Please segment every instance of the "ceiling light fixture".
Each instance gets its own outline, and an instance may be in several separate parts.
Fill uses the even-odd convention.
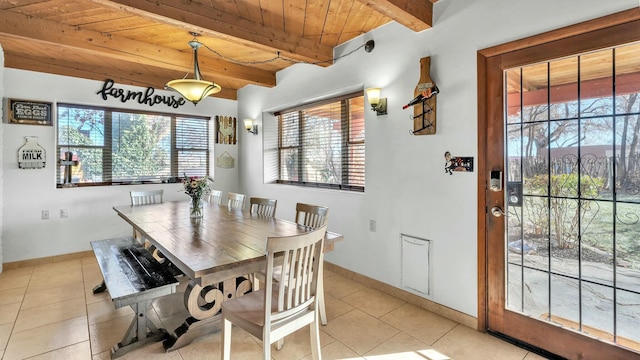
[[[221,91],[221,87],[213,82],[203,80],[199,69],[197,53],[198,53],[198,48],[203,45],[195,39],[200,34],[193,32],[190,33],[195,37],[188,44],[192,47],[193,51],[194,75],[194,79],[189,79],[183,78],[169,81],[165,86],[165,89],[176,91],[187,100],[191,102],[195,105],[207,96]]]

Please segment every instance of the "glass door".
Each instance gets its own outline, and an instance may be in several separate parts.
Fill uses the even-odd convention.
[[[622,22],[619,15],[523,40],[479,52],[479,81],[484,89],[479,94],[480,170],[480,209],[485,208],[484,221],[480,220],[479,253],[480,274],[479,323],[486,330],[553,354],[572,359],[623,359],[640,358],[640,166],[640,34],[636,31],[640,23],[637,14],[629,12],[633,18]],[[502,173],[502,187],[493,187],[489,179]]]
[[[506,211],[507,215],[505,243],[506,271],[506,308],[524,315],[640,351],[640,193],[640,43],[627,45],[509,69],[504,72],[505,88],[505,142]]]

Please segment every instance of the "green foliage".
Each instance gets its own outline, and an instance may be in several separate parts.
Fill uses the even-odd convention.
[[[114,179],[134,177],[137,178],[148,176],[157,176],[170,167],[170,155],[165,147],[163,147],[163,138],[169,136],[169,132],[170,122],[164,119],[146,119],[145,115],[127,114],[130,115],[129,119],[120,119],[120,136],[119,141],[113,141],[113,169],[112,171]]]
[[[548,228],[547,218],[551,220],[552,237],[555,237],[558,248],[573,248],[578,240],[579,228],[582,224],[582,231],[586,230],[590,222],[588,218],[595,215],[589,212],[593,199],[597,197],[605,182],[604,179],[583,175],[579,178],[576,173],[566,174],[552,175],[549,182],[548,175],[538,175],[525,179],[525,188],[533,195],[549,195],[549,201],[550,217],[546,216],[546,207],[541,205],[539,198],[529,197],[524,203],[529,216],[534,222],[534,229],[544,229]]]

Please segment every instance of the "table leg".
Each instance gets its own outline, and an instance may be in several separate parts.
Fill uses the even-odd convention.
[[[251,283],[246,277],[239,277],[223,281],[223,282],[201,286],[191,279],[185,290],[184,297],[184,303],[189,315],[179,327],[164,340],[163,345],[166,351],[174,350],[190,343],[194,337],[204,333],[213,331],[216,327],[208,325],[212,322],[218,319],[222,302],[245,294],[251,291]]]

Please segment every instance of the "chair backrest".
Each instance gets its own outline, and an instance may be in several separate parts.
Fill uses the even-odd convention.
[[[327,224],[328,218],[328,208],[326,207],[301,203],[296,203],[296,218],[295,222],[301,225],[307,226],[313,228],[318,228],[322,226]]]
[[[145,205],[163,203],[163,190],[151,190],[149,191],[131,191],[130,193],[131,201],[131,205],[135,206],[138,205]]]
[[[267,256],[264,309],[272,309],[272,312],[265,311],[265,324],[273,324],[292,315],[296,316],[302,312],[317,311],[317,305],[316,296],[318,284],[318,274],[322,274],[321,269],[323,265],[323,249],[326,225],[302,235],[279,237],[267,237]],[[277,283],[277,295],[273,292],[274,286],[274,271],[278,271],[283,275]],[[277,302],[277,306],[273,306],[273,301]]]
[[[209,190],[207,194],[207,200],[208,202],[213,203],[220,205],[222,201],[222,191],[218,190]]]
[[[265,216],[270,217],[275,217],[276,208],[277,204],[277,200],[273,199],[260,198],[256,197],[250,197],[250,211],[252,214],[256,214]]]
[[[232,209],[243,209],[244,205],[245,195],[231,192],[229,192],[228,195],[228,207]]]

